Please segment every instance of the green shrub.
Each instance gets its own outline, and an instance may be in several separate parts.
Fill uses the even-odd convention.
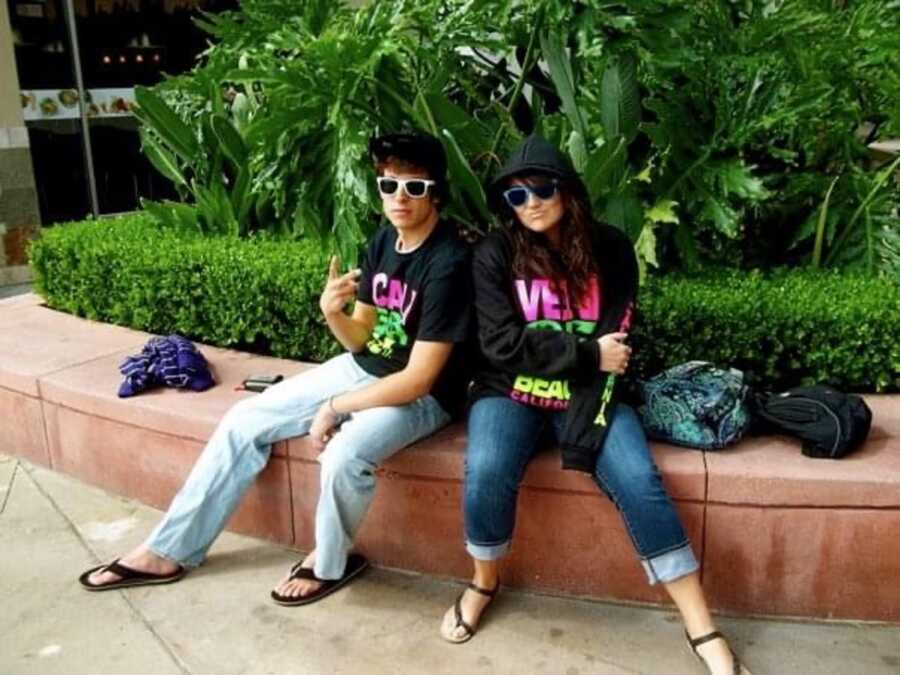
[[[781,270],[772,274],[746,273],[724,270],[701,277],[654,277],[642,288],[640,302],[641,320],[637,321],[635,339],[640,345],[632,365],[638,375],[644,377],[686,360],[700,359],[741,369],[760,387],[781,389],[802,384],[828,384],[847,391],[899,391],[900,383],[900,287],[886,279],[826,272]]]
[[[177,332],[205,343],[251,350],[285,357],[320,361],[340,351],[320,315],[317,302],[327,267],[326,257],[312,241],[284,242],[256,236],[244,241],[230,238],[204,238],[195,233],[157,228],[146,215],[138,214],[117,219],[76,223],[45,230],[30,251],[37,289],[54,309],[156,333]],[[701,277],[651,277],[641,292],[640,313],[633,341],[637,347],[632,365],[634,375],[644,377],[686,360],[702,359],[744,370],[756,386],[779,389],[804,383],[827,383],[844,390],[900,392],[900,287],[884,279],[819,272],[782,271],[769,275],[723,271]]]
[[[35,273],[35,287],[51,307],[80,316],[160,334],[176,332],[204,343],[320,362],[339,351],[318,309],[318,299],[327,270],[327,258],[311,240],[288,242],[257,236],[244,241],[225,237],[203,237],[193,232],[159,228],[146,214],[135,214],[116,219],[75,223],[44,230],[29,253]]]

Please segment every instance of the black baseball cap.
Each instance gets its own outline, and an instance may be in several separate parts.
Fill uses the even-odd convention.
[[[375,161],[383,161],[391,157],[407,161],[426,170],[432,180],[436,181],[437,194],[443,198],[447,193],[447,160],[444,148],[440,140],[430,134],[422,132],[407,132],[388,134],[372,138],[369,143],[369,153]]]

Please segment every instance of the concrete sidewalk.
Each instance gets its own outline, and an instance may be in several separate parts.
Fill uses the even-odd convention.
[[[437,633],[440,618],[461,588],[456,583],[386,570],[372,570],[353,585],[318,604],[304,608],[281,608],[267,598],[271,586],[298,557],[296,551],[225,533],[214,546],[207,564],[180,583],[169,586],[92,594],[79,589],[75,579],[83,569],[115,557],[139,543],[159,517],[159,511],[105,493],[58,474],[0,455],[0,674],[125,672],[130,674],[203,673],[416,673],[441,674],[496,673],[611,674],[616,673],[703,674],[705,670],[686,649],[674,612],[504,591],[473,641],[459,647],[442,642]],[[755,674],[876,674],[900,673],[900,626],[806,623],[721,617],[720,623]]]

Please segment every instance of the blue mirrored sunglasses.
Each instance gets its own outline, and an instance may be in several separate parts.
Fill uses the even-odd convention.
[[[550,199],[556,194],[558,187],[558,183],[555,180],[533,186],[517,185],[507,189],[503,193],[503,197],[511,208],[519,208],[526,204],[530,195],[533,195],[540,200],[546,200]]]

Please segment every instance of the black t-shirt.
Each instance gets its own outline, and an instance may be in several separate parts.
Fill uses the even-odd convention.
[[[380,378],[405,369],[415,340],[456,343],[449,361],[442,371],[431,392],[444,409],[453,415],[458,412],[464,399],[467,382],[463,345],[469,337],[471,306],[471,281],[468,246],[457,236],[455,227],[443,219],[420,247],[407,253],[396,251],[398,233],[392,225],[383,226],[375,235],[361,264],[362,273],[359,284],[358,300],[375,307],[378,315],[376,326],[364,350],[354,355],[355,361],[367,372]]]

